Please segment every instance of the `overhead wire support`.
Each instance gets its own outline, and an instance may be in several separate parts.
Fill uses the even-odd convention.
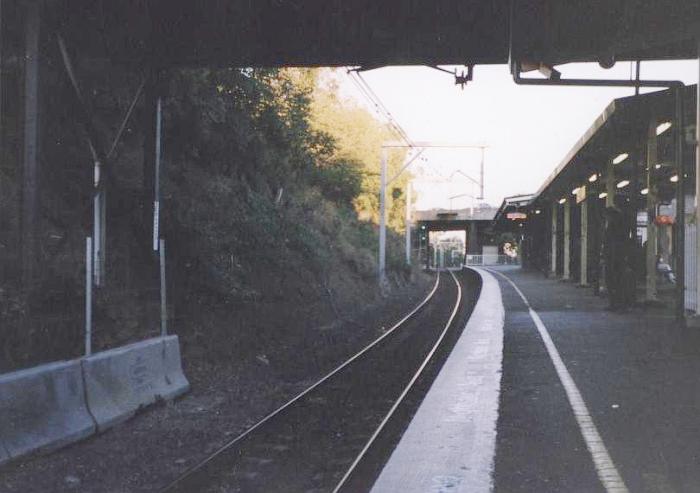
[[[357,69],[347,67],[347,74],[350,79],[369,103],[382,117],[386,119],[389,126],[397,135],[402,140],[411,148],[415,147],[407,133],[396,120],[389,110],[367,82],[361,75]]]

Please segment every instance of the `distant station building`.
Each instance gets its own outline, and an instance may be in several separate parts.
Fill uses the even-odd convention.
[[[499,250],[510,249],[522,264],[526,266],[529,259],[525,256],[529,250],[525,248],[527,239],[524,234],[524,227],[528,217],[529,207],[535,196],[532,194],[522,194],[504,198],[503,202],[496,212],[492,227],[492,232],[497,238],[499,245]]]
[[[619,238],[624,238],[624,253],[635,300],[662,304],[676,308],[677,313],[697,312],[697,258],[695,204],[695,134],[696,86],[684,87],[681,127],[676,129],[677,104],[673,91],[667,90],[616,99],[607,107],[534,194],[507,198],[495,215],[492,230],[516,234],[519,240],[524,265],[541,271],[550,276],[592,287],[598,293],[605,292],[605,216],[612,214],[619,218]]]

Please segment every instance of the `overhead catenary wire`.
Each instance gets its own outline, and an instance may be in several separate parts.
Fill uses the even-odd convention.
[[[413,148],[414,145],[407,133],[396,120],[383,102],[366,81],[359,73],[348,67],[346,72],[349,78],[358,89],[360,93],[375,110],[378,114],[386,120],[389,127],[400,139],[406,142],[407,146]]]
[[[364,85],[370,95],[379,105],[387,116],[390,122],[392,122],[398,129],[403,138],[409,146],[412,146],[412,142],[407,133],[403,128],[393,116],[387,107],[372,88],[369,84],[364,78],[360,72],[354,72],[360,82]]]
[[[350,76],[351,80],[355,83],[356,87],[360,90],[361,94],[365,97],[370,105],[372,105],[379,116],[386,120],[389,129],[401,139],[407,143],[407,145],[412,146],[410,140],[403,130],[393,118],[391,114],[387,114],[382,108],[380,103],[374,100],[374,99],[362,84],[355,79],[351,74]]]

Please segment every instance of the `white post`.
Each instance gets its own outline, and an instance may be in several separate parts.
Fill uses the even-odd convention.
[[[564,205],[564,235],[563,242],[564,240],[563,251],[563,280],[570,280],[570,249],[571,227],[571,201],[568,197]]]
[[[695,209],[696,225],[696,258],[700,258],[700,74],[697,87],[696,98],[696,146],[696,170],[695,168],[696,182]],[[696,284],[697,308],[696,312],[700,312],[700,265],[696,270]],[[699,75],[700,73],[700,33],[698,36],[698,55]]]
[[[406,208],[405,227],[406,231],[405,235],[406,247],[406,264],[410,266],[411,264],[411,216],[410,212],[411,202],[411,183],[410,180],[407,184],[406,197]]]
[[[160,278],[160,291],[161,313],[161,336],[167,336],[167,309],[166,286],[165,254],[165,243],[164,239],[160,239],[159,242]]]
[[[588,247],[588,197],[586,197],[581,203],[581,228],[580,251],[580,284],[585,287],[588,283],[587,275],[588,265],[587,253]]]
[[[160,172],[161,150],[161,131],[162,109],[162,98],[158,96],[156,104],[156,124],[155,147],[155,160],[154,167],[155,171],[154,184],[154,204],[153,227],[153,250],[157,252],[159,245],[159,238],[160,194]]]
[[[484,158],[485,148],[481,146],[481,152],[480,173],[480,199],[484,201]]]
[[[657,227],[655,221],[657,196],[656,185],[653,179],[654,166],[658,163],[658,159],[656,129],[656,120],[649,121],[648,128],[646,150],[646,185],[648,192],[646,198],[647,220],[647,239],[645,255],[646,257],[646,275],[645,292],[647,301],[653,301],[657,299],[656,273],[657,265]]]
[[[91,343],[92,327],[92,296],[93,274],[93,241],[91,237],[86,237],[86,251],[85,258],[86,276],[85,307],[85,355],[88,356],[92,353]]]
[[[386,193],[387,153],[386,148],[382,148],[380,178],[380,203],[379,218],[380,222],[379,239],[379,280],[380,284],[384,284],[385,274],[386,242]]]
[[[101,162],[95,159],[94,164],[94,184],[93,211],[93,246],[93,257],[91,260],[93,263],[94,282],[96,286],[101,286],[103,281],[102,277],[103,271],[102,267],[103,263],[103,241],[105,237],[103,233],[103,220],[105,216],[105,207],[104,203],[105,197],[103,191],[98,188],[101,186]]]
[[[556,200],[552,204],[551,232],[551,273],[556,276],[557,256],[557,226],[558,204]]]

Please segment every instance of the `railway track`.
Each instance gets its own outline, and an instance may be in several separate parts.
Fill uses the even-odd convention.
[[[418,404],[465,324],[478,294],[477,276],[471,270],[457,274],[437,274],[435,284],[426,298],[381,336],[291,400],[271,413],[203,461],[186,471],[162,490],[169,492],[296,492],[358,491],[369,488]],[[468,280],[463,291],[460,279]]]

